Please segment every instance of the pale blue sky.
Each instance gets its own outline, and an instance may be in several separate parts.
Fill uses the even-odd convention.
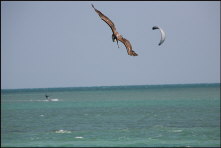
[[[111,37],[112,33],[107,24],[100,19],[91,6],[91,2],[73,2],[69,1],[49,2],[36,2],[32,1],[26,2],[1,2],[1,86],[3,89],[14,88],[36,88],[59,87],[96,86],[125,85],[166,84],[209,83],[220,83],[220,2],[216,1],[212,2],[191,2],[193,1],[181,2],[172,1],[166,2],[103,2],[97,1],[93,2],[94,6],[108,17],[114,22],[119,33],[131,42],[133,49],[140,56],[134,57],[128,56],[124,46],[121,42],[118,50],[116,43],[113,43]],[[157,46],[160,40],[160,34],[159,30],[151,30],[156,24],[165,30],[167,38],[161,46]]]

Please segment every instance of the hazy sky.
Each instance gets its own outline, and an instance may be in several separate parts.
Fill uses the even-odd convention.
[[[97,1],[93,2],[94,6],[112,20],[115,24],[118,32],[131,42],[133,49],[139,56],[135,57],[129,56],[122,42],[119,49],[116,44],[111,38],[112,33],[108,25],[100,19],[91,6],[91,1],[81,2],[62,1],[56,2],[38,2],[32,1],[26,2],[6,1],[1,3],[1,86],[3,89],[16,88],[68,87],[83,86],[135,85],[156,84],[205,83],[220,83],[220,2],[216,1],[212,2],[191,2],[193,1],[181,2],[172,1],[166,2],[103,2]],[[157,46],[160,40],[160,34],[159,30],[151,30],[156,24],[165,30],[167,38],[161,46]]]

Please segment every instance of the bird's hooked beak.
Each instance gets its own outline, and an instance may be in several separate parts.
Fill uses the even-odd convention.
[[[112,41],[115,42],[116,41],[116,37],[112,34]]]
[[[118,48],[119,48],[118,40],[117,39],[115,35],[113,33],[112,35],[112,40],[113,42],[117,42]]]

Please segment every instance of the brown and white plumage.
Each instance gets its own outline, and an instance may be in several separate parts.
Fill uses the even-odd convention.
[[[128,54],[129,55],[133,56],[137,56],[138,54],[133,51],[132,48],[131,44],[130,43],[127,39],[123,38],[122,35],[119,34],[116,30],[116,28],[113,22],[106,16],[98,10],[95,8],[93,4],[91,4],[94,9],[101,19],[108,24],[111,29],[113,33],[112,38],[114,42],[114,40],[115,38],[118,44],[118,40],[124,44],[127,50]]]

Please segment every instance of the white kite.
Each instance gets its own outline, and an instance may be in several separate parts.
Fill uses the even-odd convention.
[[[159,45],[158,43],[159,47],[164,41],[166,37],[165,33],[160,27],[156,26],[155,26],[151,29],[156,30],[154,29],[159,29],[161,33],[161,39]]]

